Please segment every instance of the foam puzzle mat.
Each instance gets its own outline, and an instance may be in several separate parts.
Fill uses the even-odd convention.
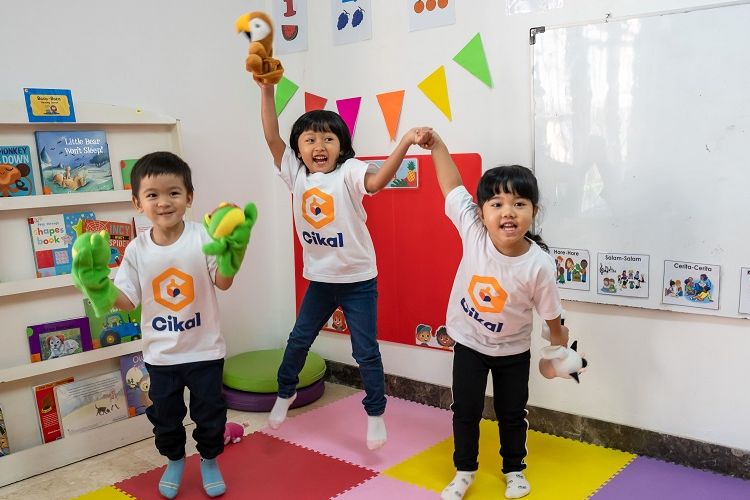
[[[438,499],[440,491],[453,478],[451,412],[389,396],[386,417],[389,441],[381,450],[369,451],[365,443],[367,419],[360,402],[365,393],[357,393],[325,406],[291,417],[277,431],[266,428],[246,436],[240,443],[227,446],[219,461],[228,488],[222,499],[322,500],[326,499],[359,500]],[[720,499],[737,500],[750,498],[750,482],[542,433],[529,431],[526,476],[531,484],[530,500],[678,500]],[[503,498],[505,486],[500,467],[498,428],[496,421],[482,420],[481,427],[479,469],[476,480],[464,498],[470,500]],[[165,467],[160,467],[79,497],[86,500],[159,499],[157,484]],[[207,499],[201,484],[198,455],[190,455],[177,499]]]

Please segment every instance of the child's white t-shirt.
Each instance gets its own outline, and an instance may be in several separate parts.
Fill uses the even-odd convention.
[[[299,161],[291,148],[287,147],[282,158],[279,174],[293,194],[293,214],[297,235],[303,250],[304,276],[307,280],[334,283],[351,283],[373,279],[377,274],[375,254],[371,237],[365,224],[367,215],[362,204],[363,196],[367,193],[364,182],[369,166],[360,160],[349,159],[330,173],[308,173],[303,163]]]
[[[446,195],[445,206],[446,214],[457,228],[462,239],[463,255],[456,274],[448,305],[446,326],[448,334],[457,342],[484,354],[492,356],[504,356],[522,353],[530,349],[530,336],[533,324],[532,307],[536,308],[538,314],[545,320],[556,319],[562,312],[559,294],[555,281],[556,274],[554,259],[533,242],[526,253],[517,257],[506,257],[495,248],[477,212],[477,206],[464,186],[459,186]]]
[[[212,240],[204,227],[196,222],[186,221],[183,232],[177,241],[167,246],[159,246],[153,242],[150,231],[143,232],[126,247],[123,261],[118,270],[114,283],[134,305],[142,304],[142,320],[143,356],[145,362],[154,365],[170,365],[223,358],[226,352],[224,340],[220,330],[218,305],[213,282],[217,267],[215,257],[203,255],[202,246]]]

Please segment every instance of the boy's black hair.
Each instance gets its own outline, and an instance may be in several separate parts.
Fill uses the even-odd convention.
[[[340,153],[336,164],[342,164],[347,160],[354,157],[355,153],[352,146],[352,140],[348,127],[339,114],[332,111],[324,110],[314,110],[303,114],[293,124],[290,136],[290,145],[296,155],[299,155],[298,139],[305,132],[309,131],[318,132],[330,132],[338,137],[340,144]]]
[[[539,192],[537,180],[531,169],[518,165],[496,167],[488,170],[482,175],[477,188],[477,201],[479,208],[496,195],[503,193],[509,193],[530,200],[536,213],[539,206]],[[527,231],[525,236],[533,240],[544,250],[549,252],[549,248],[539,235]]]
[[[135,164],[131,173],[131,179],[132,193],[133,197],[138,198],[138,194],[142,178],[146,177],[172,174],[182,178],[184,184],[188,194],[192,194],[194,190],[191,178],[191,170],[187,163],[174,153],[163,151],[160,151],[147,154],[139,159]]]

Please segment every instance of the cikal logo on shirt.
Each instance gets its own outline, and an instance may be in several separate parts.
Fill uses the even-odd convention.
[[[333,197],[317,188],[309,188],[302,196],[302,214],[304,219],[315,229],[320,229],[327,225],[335,220],[335,214],[334,201]],[[339,232],[334,236],[326,235],[313,231],[302,231],[302,238],[307,244],[331,247],[344,247],[343,233]]]
[[[152,280],[152,288],[154,299],[160,305],[176,313],[194,301],[195,295],[193,277],[175,267],[170,267]],[[186,321],[180,321],[177,315],[155,316],[151,323],[154,330],[161,332],[166,331],[178,333],[194,328],[201,325],[200,312],[196,312],[194,316]]]
[[[504,323],[489,321],[481,317],[480,313],[499,313],[503,311],[508,295],[506,291],[500,285],[496,278],[489,276],[482,276],[474,275],[470,281],[467,291],[473,306],[470,306],[466,299],[462,297],[460,302],[463,310],[468,316],[478,322],[490,331],[498,334],[502,329]]]

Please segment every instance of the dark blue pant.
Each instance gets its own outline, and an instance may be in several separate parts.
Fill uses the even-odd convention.
[[[149,398],[154,403],[145,411],[154,428],[155,444],[160,454],[172,460],[178,460],[185,456],[186,435],[183,420],[187,412],[183,396],[185,386],[189,391],[190,416],[196,425],[192,435],[197,444],[197,449],[203,458],[212,459],[223,452],[227,407],[223,395],[222,378],[224,359],[165,366],[146,365],[150,378]]]
[[[503,473],[523,471],[526,467],[524,460],[527,454],[526,442],[528,426],[526,406],[528,398],[528,386],[530,363],[530,351],[508,356],[487,356],[461,344],[455,344],[454,349],[452,395],[453,426],[454,436],[454,465],[458,471],[475,471],[479,468],[477,460],[479,449],[480,421],[482,416],[488,372],[492,371],[494,408],[498,421]]]
[[[353,358],[358,364],[366,395],[362,402],[368,415],[377,416],[384,414],[386,404],[383,366],[376,337],[377,329],[377,282],[375,278],[366,281],[351,283],[337,283],[311,282],[304,296],[296,322],[288,340],[282,363],[278,371],[279,397],[288,398],[294,394],[299,381],[298,376],[304,365],[309,349],[319,332],[338,306],[342,307],[351,336]]]

